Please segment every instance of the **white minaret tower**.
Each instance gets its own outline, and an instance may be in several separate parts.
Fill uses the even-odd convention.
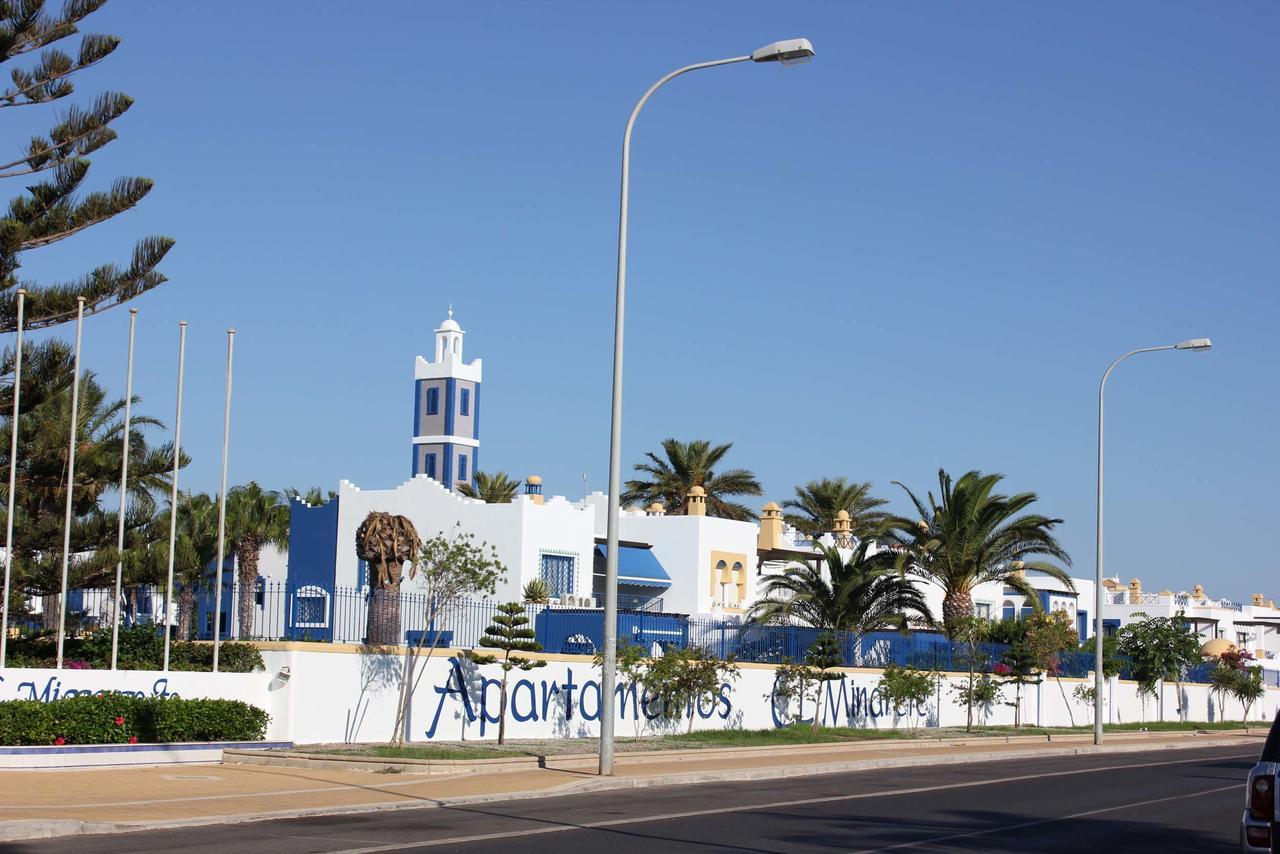
[[[439,481],[448,489],[454,489],[456,484],[473,480],[478,458],[479,395],[482,373],[482,361],[477,359],[470,363],[463,363],[463,340],[465,333],[453,318],[453,311],[450,305],[447,319],[435,331],[435,358],[429,361],[420,356],[415,359],[415,387],[412,474],[428,476]]]

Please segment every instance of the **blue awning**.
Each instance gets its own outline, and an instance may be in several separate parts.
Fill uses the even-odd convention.
[[[665,588],[671,586],[671,578],[650,549],[625,546],[619,546],[618,575],[619,584],[634,586],[645,586]],[[596,545],[596,552],[602,559],[607,557],[607,545]]]

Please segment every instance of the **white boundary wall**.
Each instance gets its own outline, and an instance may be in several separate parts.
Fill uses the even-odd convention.
[[[311,652],[294,648],[263,652],[270,673],[289,667],[289,682],[274,694],[277,704],[271,711],[290,739],[298,743],[381,741],[391,738],[404,655],[352,651]],[[501,672],[497,664],[479,667],[455,652],[439,649],[420,671],[405,737],[412,741],[496,739]],[[599,672],[588,657],[546,656],[547,666],[527,672],[513,670],[508,680],[508,738],[594,737],[598,736]],[[934,697],[921,708],[893,710],[879,695],[879,671],[848,669],[840,679],[823,685],[822,724],[881,728],[965,725],[965,709],[954,700],[951,686],[964,682],[962,675],[940,676]],[[725,680],[715,701],[701,704],[694,720],[694,729],[763,729],[791,722],[797,716],[812,720],[812,702],[786,708],[771,698],[776,670],[770,665],[742,664],[736,680]],[[1046,726],[1089,725],[1093,721],[1089,706],[1072,696],[1081,679],[1050,680],[1022,689],[1021,723]],[[1177,720],[1174,684],[1165,685],[1160,696],[1140,703],[1135,683],[1113,679],[1108,685],[1107,712],[1110,722]],[[687,709],[678,721],[666,720],[638,687],[623,682],[619,689],[617,734],[625,736],[684,731],[688,725]],[[1206,685],[1183,686],[1189,720],[1218,720],[1217,706]],[[1272,721],[1280,707],[1280,690],[1270,689],[1249,713],[1253,721]],[[1015,714],[1011,705],[976,711],[975,723],[1012,725]],[[1244,713],[1240,703],[1227,698],[1224,719],[1240,721]],[[1014,702],[1013,686],[1004,687],[1005,701]]]
[[[273,716],[266,738],[297,743],[383,741],[391,737],[405,656],[337,645],[278,644],[262,650],[267,672],[248,674],[218,674],[181,672],[20,669],[0,670],[0,699],[50,700],[85,693],[125,691],[144,696],[219,697],[246,701],[266,709]],[[420,670],[406,735],[411,741],[496,739],[501,673],[497,664],[479,667],[454,651],[438,650]],[[598,736],[599,673],[589,657],[545,656],[546,666],[527,672],[513,671],[509,679],[507,735],[513,738],[592,737]],[[891,709],[878,692],[879,671],[847,669],[840,679],[823,684],[822,725],[886,728],[964,726],[966,709],[955,701],[952,689],[965,681],[962,675],[939,677],[933,697],[920,708]],[[725,680],[714,702],[702,703],[694,713],[694,729],[762,729],[813,717],[813,703],[785,705],[772,696],[776,669],[768,665],[742,664],[737,679]],[[1085,679],[1050,680],[1023,688],[1020,714],[1024,725],[1062,726],[1091,724],[1091,710],[1072,693]],[[1175,687],[1165,684],[1159,696],[1140,703],[1135,683],[1113,679],[1108,686],[1106,713],[1110,722],[1177,720]],[[620,737],[684,731],[689,721],[688,709],[676,720],[665,719],[637,685],[620,685],[617,731]],[[1189,720],[1218,720],[1217,703],[1205,685],[1183,685]],[[1253,706],[1251,720],[1271,721],[1280,709],[1280,690],[1269,689],[1265,698]],[[1015,717],[1012,705],[976,710],[975,723],[1010,725]],[[1225,720],[1240,721],[1243,711],[1238,700],[1226,699]],[[1004,686],[1005,702],[1013,703],[1014,686]]]

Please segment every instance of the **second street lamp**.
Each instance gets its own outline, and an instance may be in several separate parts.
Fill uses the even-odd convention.
[[[617,630],[618,517],[621,480],[621,389],[622,383],[630,149],[632,130],[641,109],[654,92],[667,82],[690,71],[748,61],[759,62],[778,62],[784,65],[793,65],[813,59],[814,51],[808,39],[792,39],[772,43],[745,55],[693,64],[675,70],[662,77],[645,92],[633,109],[625,127],[622,151],[619,236],[617,262],[609,472],[607,511],[607,542],[601,688],[599,774],[612,775],[615,702]]]
[[[1098,409],[1096,532],[1095,617],[1094,744],[1101,744],[1103,739],[1102,707],[1104,684],[1103,662],[1104,658],[1103,623],[1103,492],[1104,470],[1104,399],[1107,379],[1116,366],[1129,357],[1140,353],[1170,350],[1186,350],[1196,352],[1205,352],[1211,349],[1213,343],[1207,338],[1196,338],[1175,344],[1135,349],[1115,359],[1104,373],[1099,386]]]

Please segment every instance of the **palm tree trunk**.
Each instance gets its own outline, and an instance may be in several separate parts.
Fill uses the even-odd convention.
[[[400,643],[401,634],[400,583],[398,578],[383,587],[371,589],[369,597],[367,622],[366,643],[373,645],[395,645]],[[380,575],[375,571],[370,573],[370,578],[399,576],[397,572],[390,575]]]
[[[57,629],[57,625],[59,616],[59,594],[53,593],[41,596],[42,606],[42,622],[45,629]]]
[[[942,609],[944,628],[949,639],[954,639],[957,630],[963,621],[973,618],[974,614],[974,605],[971,592],[963,590],[953,590],[945,593]]]
[[[191,628],[194,592],[192,585],[186,585],[181,588],[178,598],[178,613],[177,617],[178,627],[178,639],[183,640],[189,640],[191,635]]]
[[[259,547],[255,541],[247,540],[237,550],[238,576],[239,582],[238,609],[239,639],[244,640],[250,638],[253,632],[254,614],[254,598],[258,573]]]

